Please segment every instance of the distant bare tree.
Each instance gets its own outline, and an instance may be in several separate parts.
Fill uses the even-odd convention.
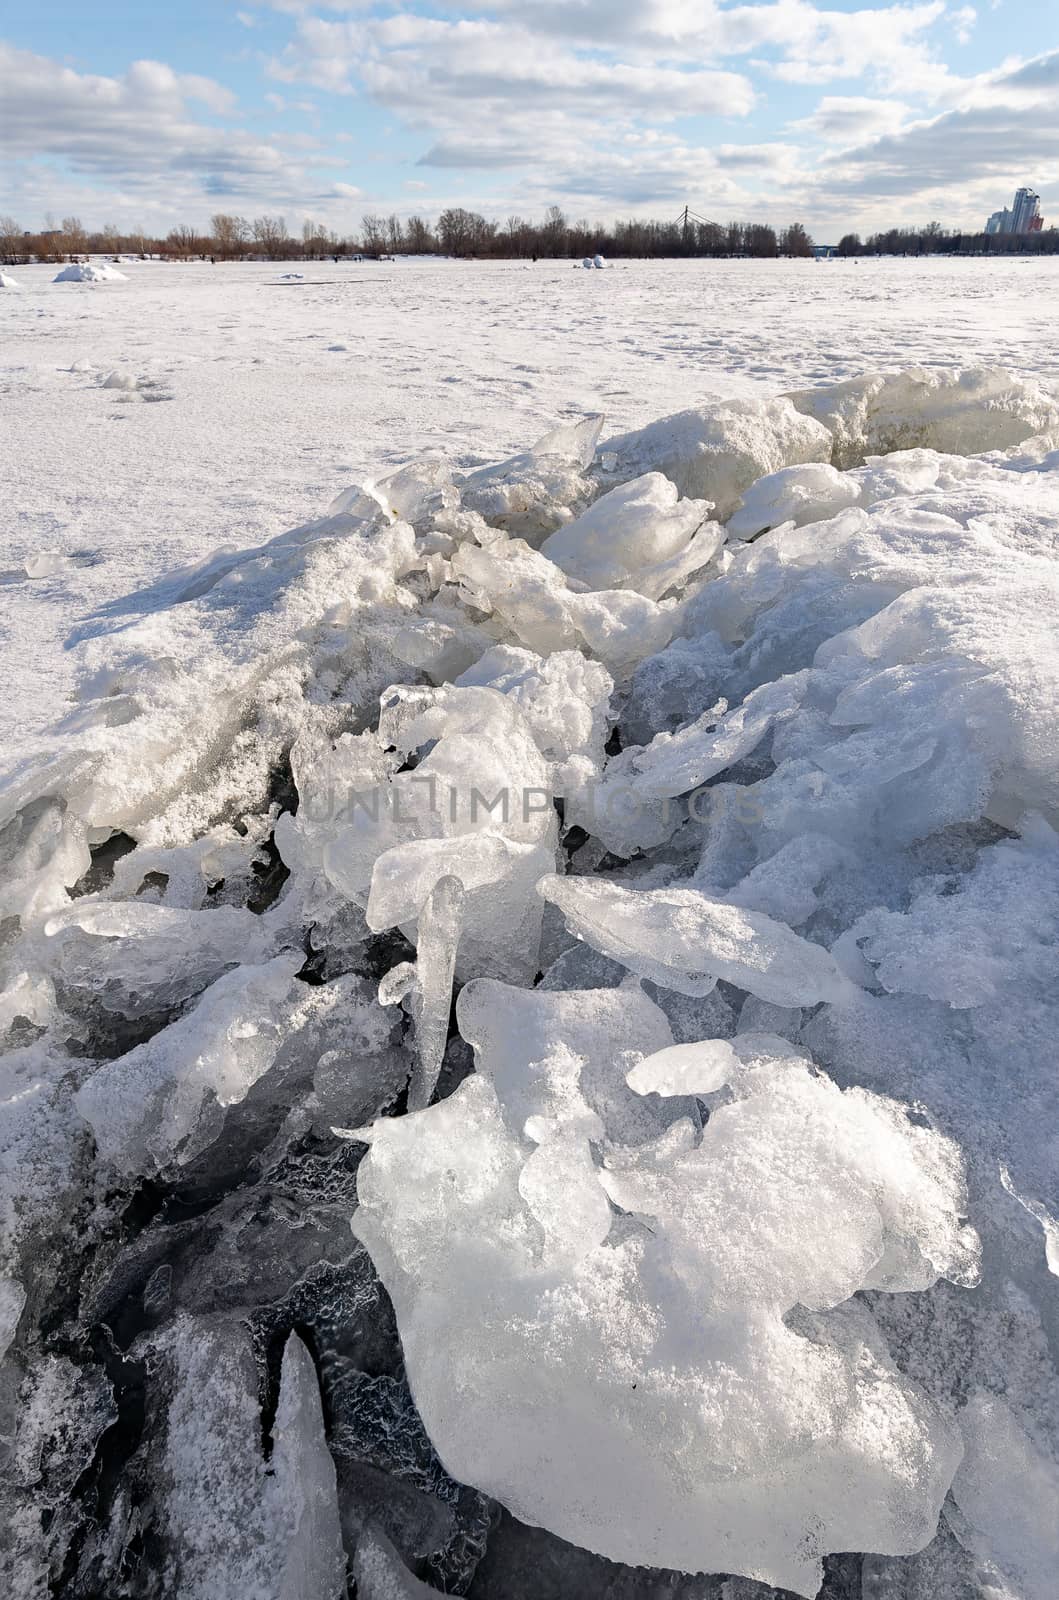
[[[9,263],[16,263],[23,258],[23,233],[14,217],[6,215],[0,217],[0,258]]]
[[[415,254],[426,254],[436,250],[436,241],[427,222],[421,216],[413,215],[407,221],[405,228],[406,246],[409,252]]]
[[[386,224],[383,218],[374,214],[365,214],[361,222],[364,251],[369,254],[378,255],[384,251],[386,243]]]
[[[318,259],[332,252],[332,246],[327,231],[323,225],[307,218],[303,224],[302,235],[304,254],[311,259]]]
[[[63,247],[67,254],[74,255],[86,253],[88,243],[87,234],[79,218],[75,216],[70,216],[63,219],[61,226],[61,231]]]
[[[170,230],[166,242],[174,253],[185,257],[201,253],[201,242],[195,229],[187,225],[180,225]]]
[[[463,208],[449,208],[439,217],[438,234],[443,251],[458,256],[474,256],[488,253],[496,232],[496,225],[477,213],[471,212]]]
[[[547,254],[554,256],[561,256],[567,252],[567,219],[559,206],[553,204],[548,209],[543,227],[541,231],[543,247]]]
[[[405,243],[404,232],[400,219],[396,214],[391,214],[386,223],[386,246],[390,254],[396,255],[402,251]]]
[[[505,232],[511,248],[516,254],[523,256],[531,253],[534,231],[531,225],[521,216],[514,214],[508,217],[505,226]]]
[[[772,258],[778,256],[779,248],[775,230],[770,226],[761,224],[751,224],[744,228],[744,247],[748,255],[760,258]]]
[[[458,256],[469,253],[471,237],[471,215],[463,208],[446,208],[439,217],[438,228],[439,240],[444,251],[449,254]]]
[[[225,259],[237,258],[243,255],[250,238],[250,227],[243,217],[220,213],[211,217],[211,231],[214,253]]]
[[[277,216],[267,215],[253,219],[252,232],[255,241],[269,260],[281,259],[289,252],[291,243],[287,231],[285,219]]]
[[[489,253],[497,231],[496,223],[488,220],[478,213],[470,213],[471,223],[470,231],[471,241],[471,253],[475,255],[483,255]]]
[[[793,257],[811,257],[813,253],[813,243],[808,233],[802,224],[795,223],[790,225],[784,230],[780,240],[779,248],[781,254]]]
[[[716,222],[707,221],[697,224],[696,230],[698,246],[701,252],[712,257],[717,257],[723,255],[725,250],[725,229]]]
[[[862,240],[856,232],[844,235],[840,240],[837,249],[839,255],[845,257],[860,255],[862,251]]]

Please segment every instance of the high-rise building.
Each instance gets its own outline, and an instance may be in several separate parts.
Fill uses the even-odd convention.
[[[1039,194],[1024,186],[1017,191],[1011,208],[993,213],[986,223],[985,232],[989,234],[1008,234],[1023,235],[1041,230],[1043,223],[1039,208]]]
[[[1039,195],[1027,188],[1021,188],[1016,192],[1013,209],[1013,224],[1012,231],[1018,235],[1033,231],[1033,223],[1039,219]]]

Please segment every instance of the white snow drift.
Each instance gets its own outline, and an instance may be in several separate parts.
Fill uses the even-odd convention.
[[[71,282],[82,283],[98,283],[126,281],[128,276],[107,263],[78,263],[74,262],[59,271],[53,281],[57,283]]]

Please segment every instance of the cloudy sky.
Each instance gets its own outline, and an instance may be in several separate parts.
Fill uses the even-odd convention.
[[[572,217],[675,216],[686,203],[706,217],[805,222],[820,241],[846,230],[939,220],[953,226],[978,226],[1024,182],[1040,189],[1045,216],[1059,217],[1059,0],[914,0],[871,8],[851,0],[472,0],[390,3],[373,0],[183,0],[179,7],[123,0],[49,0],[0,15],[0,210],[31,229],[74,212],[91,228],[107,222],[162,233],[179,221],[203,226],[214,211],[280,212],[295,231],[307,216],[349,233],[365,211],[435,214],[456,203],[496,216],[537,215],[555,201]]]

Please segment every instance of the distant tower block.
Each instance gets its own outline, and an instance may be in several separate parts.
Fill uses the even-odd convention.
[[[1025,235],[1041,231],[1043,223],[1039,208],[1040,196],[1028,187],[1023,187],[1016,192],[1012,207],[992,214],[985,227],[986,234],[1002,234]]]

